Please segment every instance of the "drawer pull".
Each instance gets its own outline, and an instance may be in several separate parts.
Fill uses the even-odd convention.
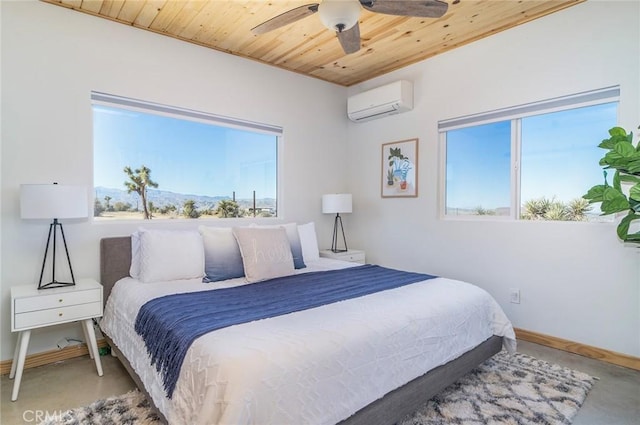
[[[59,299],[59,302],[63,302],[63,299]]]
[[[59,317],[62,317],[63,315],[63,313],[59,313]]]

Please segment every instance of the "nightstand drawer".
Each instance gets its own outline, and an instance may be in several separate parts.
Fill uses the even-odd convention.
[[[17,314],[36,311],[46,309],[52,309],[96,302],[101,303],[101,288],[96,289],[77,291],[70,291],[61,293],[46,295],[41,295],[30,297],[15,298],[14,312]]]
[[[342,255],[335,258],[345,261],[360,263],[364,264],[365,262],[365,255],[364,251],[359,253],[355,253],[351,254],[345,253],[347,255]]]
[[[320,257],[330,258],[338,260],[358,263],[365,264],[365,251],[349,249],[348,251],[338,252],[334,252],[330,250],[321,250],[319,253]]]
[[[16,313],[14,317],[14,325],[16,330],[25,329],[29,329],[59,323],[91,318],[102,316],[102,306],[100,301],[96,302],[57,308],[53,308],[44,310],[21,313]]]

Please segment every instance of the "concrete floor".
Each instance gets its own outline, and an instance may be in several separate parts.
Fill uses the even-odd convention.
[[[92,360],[86,356],[79,358],[27,370],[24,371],[18,401],[10,402],[13,380],[8,380],[8,375],[3,375],[0,380],[0,423],[4,425],[36,424],[43,420],[47,414],[51,416],[68,409],[86,405],[98,399],[125,393],[136,387],[117,359],[110,356],[101,357],[105,376],[98,377]],[[574,420],[574,425],[640,425],[640,372],[527,342],[520,341],[518,351],[540,359],[584,372],[599,378]]]

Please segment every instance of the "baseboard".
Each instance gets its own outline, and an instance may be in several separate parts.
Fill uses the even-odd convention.
[[[25,369],[36,367],[82,356],[89,354],[88,349],[86,344],[76,344],[61,349],[28,355],[25,360]],[[0,363],[0,375],[10,374],[12,360],[6,360],[1,362]],[[104,339],[100,339],[96,341],[99,349],[108,345]]]
[[[515,328],[516,338],[522,340],[531,342],[591,358],[632,369],[640,371],[640,358],[604,349],[583,344],[535,332],[529,331],[523,329]]]

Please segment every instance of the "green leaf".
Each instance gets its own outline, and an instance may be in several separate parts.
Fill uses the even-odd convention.
[[[640,175],[640,159],[634,159],[628,163],[627,171],[632,174],[636,175]]]
[[[640,232],[635,232],[637,233],[628,234],[625,240],[627,242],[640,243]]]
[[[600,144],[598,146],[599,148],[608,149],[613,149],[613,148],[615,145],[616,141],[611,138],[610,139],[606,139],[602,140]]]
[[[606,154],[600,161],[600,165],[606,166],[610,166],[612,168],[620,169],[626,172],[629,162],[635,160],[635,152],[634,148],[630,145],[625,142],[623,143],[618,143],[615,148]],[[633,152],[632,152],[627,149],[633,149]]]
[[[605,139],[601,141],[601,143],[597,146],[600,148],[610,150],[615,146],[615,141],[610,139]]]
[[[640,219],[640,215],[631,212],[623,218],[617,228],[617,233],[619,238],[626,241],[629,236],[629,229],[631,222],[637,219]]]
[[[604,191],[607,186],[603,185],[596,185],[589,189],[589,190],[586,194],[581,197],[588,200],[589,200],[590,203],[602,202],[603,201],[603,197]]]
[[[634,147],[631,142],[625,140],[617,143],[614,147],[614,151],[620,154],[621,156],[626,157],[634,157],[636,152]]]
[[[601,210],[604,215],[625,211],[630,209],[630,205],[625,195],[612,187],[608,187],[604,189],[603,198],[601,206]]]
[[[621,174],[620,176],[620,180],[626,182],[636,183],[640,183],[640,177],[633,175],[625,174]]]
[[[625,130],[620,127],[615,127],[609,130],[610,138],[602,140],[598,147],[605,149],[613,149],[618,142],[623,141],[631,143],[633,138],[632,133],[627,135]]]
[[[631,187],[629,194],[629,198],[633,199],[637,201],[640,201],[640,183],[636,183],[635,185]]]
[[[607,186],[604,191],[603,196],[603,200],[606,201],[614,200],[618,199],[622,199],[626,200],[627,199],[625,195],[620,191],[610,186]]]
[[[627,134],[625,129],[621,127],[617,126],[615,126],[608,131],[611,136],[621,135],[626,137]]]
[[[604,201],[601,203],[601,207],[602,215],[608,215],[626,211],[630,209],[628,201],[624,200],[616,199],[618,200]]]

